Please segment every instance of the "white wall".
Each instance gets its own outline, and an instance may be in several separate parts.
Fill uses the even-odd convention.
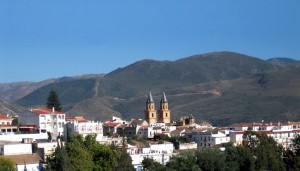
[[[3,147],[3,155],[12,155],[27,154],[31,154],[32,152],[32,145],[30,144],[25,144],[19,143],[21,144],[9,144],[1,145],[1,150]]]
[[[150,146],[150,150],[153,151],[163,153],[161,152],[173,153],[173,151],[174,147],[172,143],[167,143],[165,144],[151,144]]]
[[[33,138],[34,140],[37,139],[47,139],[48,137],[47,133],[43,133],[41,134],[21,134],[5,135],[0,135],[0,141],[20,141],[18,142],[22,141],[23,138]]]
[[[38,165],[40,164],[26,164],[27,171],[39,171],[38,169]],[[20,165],[17,165],[17,171],[24,171],[24,164]]]
[[[179,150],[184,150],[193,149],[197,149],[197,143],[193,142],[191,143],[183,143],[179,144]]]

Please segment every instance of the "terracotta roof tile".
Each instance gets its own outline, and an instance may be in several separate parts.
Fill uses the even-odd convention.
[[[55,111],[53,112],[52,109],[51,109],[44,107],[45,108],[32,109],[31,112],[38,114],[49,114],[53,113],[57,114],[65,114],[65,113],[57,111]]]
[[[0,114],[0,120],[12,120],[12,118],[2,114]]]
[[[110,127],[114,127],[118,125],[119,125],[119,123],[113,122],[107,121],[109,122],[105,122],[105,125]]]

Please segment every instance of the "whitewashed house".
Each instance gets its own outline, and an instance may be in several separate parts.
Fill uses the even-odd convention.
[[[97,135],[96,140],[98,141],[102,141],[103,137],[103,123],[98,121],[96,122],[84,119],[82,116],[78,116],[76,117],[67,117],[66,120],[67,124],[66,124],[68,129],[72,132],[70,133],[83,135],[83,137],[84,137],[89,134],[95,134]]]
[[[217,145],[226,143],[230,142],[230,138],[229,134],[225,134],[227,133],[223,130],[214,129],[210,129],[202,132],[200,131],[194,131],[192,134],[192,140],[196,142],[199,148],[200,147],[211,147]]]
[[[0,114],[0,135],[2,135],[13,134],[17,132],[17,126],[12,126],[12,124],[13,118],[2,114]]]
[[[234,130],[236,130],[229,133],[230,139],[231,142],[236,145],[239,145],[247,142],[243,135],[248,131],[253,131],[257,133],[258,134],[264,134],[273,138],[278,143],[282,145],[285,149],[290,148],[292,143],[292,139],[295,138],[296,135],[300,134],[299,123],[289,123],[291,122],[286,123],[282,123],[278,122],[279,123],[267,123],[239,124],[235,125]]]
[[[50,132],[54,141],[57,137],[64,134],[64,126],[66,122],[65,117],[66,114],[62,112],[56,111],[54,109],[44,108],[39,108],[37,109],[31,109],[30,111],[24,112],[19,114],[19,124],[24,125],[31,125],[35,126],[38,132],[41,133],[45,133]]]
[[[172,143],[166,143],[164,144],[150,144],[149,147],[141,148],[134,146],[128,145],[127,150],[127,151],[130,155],[132,159],[132,163],[135,169],[138,170],[142,170],[142,162],[144,159],[145,158],[151,158],[156,161],[162,164],[167,164],[165,163],[169,162],[170,158],[173,154],[174,147]]]

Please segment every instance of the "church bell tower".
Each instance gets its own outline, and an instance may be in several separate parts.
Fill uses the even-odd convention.
[[[146,104],[145,116],[145,120],[147,121],[149,125],[153,124],[157,122],[157,111],[155,109],[155,105],[151,92],[150,92],[147,99]]]
[[[163,93],[162,98],[160,102],[159,118],[159,122],[168,123],[170,123],[171,120],[169,119],[171,118],[170,113],[171,115],[168,105],[168,103],[165,93]]]

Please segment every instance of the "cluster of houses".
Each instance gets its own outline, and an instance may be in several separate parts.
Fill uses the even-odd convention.
[[[265,134],[272,137],[285,148],[291,147],[291,141],[300,131],[300,123],[296,122],[279,123],[254,123],[236,124],[227,128],[213,127],[207,122],[196,123],[193,115],[185,116],[174,122],[171,122],[171,112],[168,107],[168,102],[164,92],[161,99],[159,111],[155,109],[155,103],[150,92],[146,102],[145,119],[133,119],[129,121],[114,116],[110,121],[99,122],[91,121],[81,117],[67,117],[65,113],[46,108],[39,108],[30,110],[19,114],[17,124],[12,124],[14,118],[0,114],[0,157],[9,158],[14,161],[18,170],[23,171],[23,170],[32,171],[41,170],[47,158],[54,152],[57,145],[56,138],[64,135],[67,127],[72,134],[80,134],[84,136],[91,134],[97,134],[96,140],[100,143],[122,145],[124,138],[133,137],[137,138],[152,139],[157,135],[164,135],[170,137],[183,137],[190,141],[190,143],[178,143],[149,141],[147,145],[131,144],[126,145],[127,151],[130,155],[132,159],[132,163],[137,170],[142,170],[142,159],[149,157],[163,164],[167,163],[172,155],[180,150],[195,149],[199,147],[210,147],[217,146],[222,147],[222,144],[230,142],[236,145],[240,145],[246,141],[242,135],[247,131],[254,131],[260,134]]]

